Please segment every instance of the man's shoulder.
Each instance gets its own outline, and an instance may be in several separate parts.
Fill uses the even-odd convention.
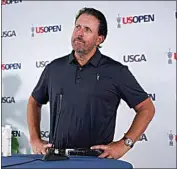
[[[65,55],[60,57],[56,57],[58,58],[52,60],[48,65],[48,66],[51,71],[51,69],[62,68],[60,67],[65,66],[68,61],[69,57],[70,54]]]
[[[68,61],[69,55],[71,54],[68,54],[60,57],[58,57],[50,62],[50,65],[55,65],[55,64],[59,65],[57,64],[62,64]]]
[[[102,55],[102,63],[100,64],[104,64],[108,65],[113,68],[120,69],[126,68],[129,66],[125,65],[119,61],[118,61],[114,59],[112,59],[114,58],[103,54]]]

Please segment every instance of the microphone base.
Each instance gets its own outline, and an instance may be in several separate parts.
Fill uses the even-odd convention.
[[[45,161],[56,161],[67,160],[70,158],[67,156],[56,154],[47,154],[43,156],[42,160]]]

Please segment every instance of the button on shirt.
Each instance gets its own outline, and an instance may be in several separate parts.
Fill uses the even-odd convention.
[[[50,104],[50,129],[50,134],[49,141],[52,141],[57,118],[59,119],[56,135],[55,147],[62,148],[88,148],[91,146],[99,144],[107,144],[113,141],[115,126],[117,109],[122,98],[127,103],[130,108],[135,108],[136,105],[148,98],[148,94],[143,89],[129,70],[128,67],[104,55],[97,49],[94,55],[88,62],[87,64],[81,67],[76,60],[74,56],[74,51],[67,55],[54,60],[49,64],[47,65],[42,73],[40,78],[32,93],[32,95],[37,102],[41,104],[46,104],[49,100]],[[61,103],[61,112],[58,118],[58,114],[60,105]],[[62,94],[62,100],[58,97]]]

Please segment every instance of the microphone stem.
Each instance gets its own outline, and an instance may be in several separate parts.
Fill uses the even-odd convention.
[[[57,108],[58,111],[57,112],[56,114],[58,115],[58,119],[56,116],[57,120],[56,123],[57,127],[56,125],[54,132],[54,137],[52,143],[52,147],[54,147],[54,143],[56,138],[56,131],[58,127],[59,121],[60,116],[61,112],[62,99],[63,95],[61,94],[60,93],[59,104],[59,111],[58,109],[58,105]]]

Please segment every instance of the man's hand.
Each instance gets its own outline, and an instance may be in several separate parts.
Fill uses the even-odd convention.
[[[123,140],[120,140],[120,141],[109,143],[111,144],[105,145],[96,145],[91,147],[91,149],[100,149],[105,151],[98,157],[105,158],[110,158],[117,159],[123,156],[123,155],[131,148],[125,145]]]
[[[48,144],[48,142],[44,140],[40,139],[35,140],[31,141],[31,145],[34,153],[37,154],[46,154],[46,149],[52,146],[52,144]]]

